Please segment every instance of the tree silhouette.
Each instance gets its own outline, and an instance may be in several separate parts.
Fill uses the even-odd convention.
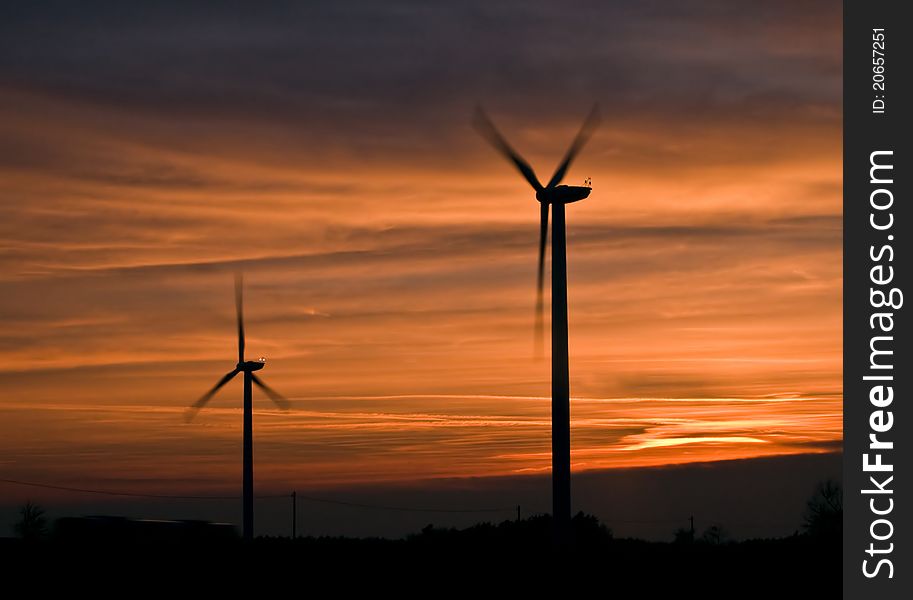
[[[589,515],[579,511],[572,519],[572,526],[575,541],[578,545],[587,546],[603,544],[613,540],[613,532],[605,525],[599,522],[598,518],[593,515]]]
[[[700,539],[701,542],[712,545],[719,545],[728,541],[729,536],[727,531],[720,525],[710,525],[703,533]]]
[[[694,542],[694,535],[692,529],[679,528],[674,531],[674,543],[679,544],[690,544]]]
[[[803,518],[803,526],[809,535],[817,537],[838,538],[842,536],[843,508],[842,504],[843,494],[841,484],[831,479],[818,483],[812,496],[807,502],[806,508]]]
[[[17,536],[26,541],[35,541],[44,537],[47,532],[47,520],[45,516],[45,511],[38,505],[28,500],[20,509],[20,520],[14,525],[14,529]]]

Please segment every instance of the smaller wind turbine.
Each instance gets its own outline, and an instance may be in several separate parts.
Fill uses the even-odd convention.
[[[277,406],[284,410],[289,408],[289,401],[261,381],[253,372],[264,368],[267,359],[261,357],[255,361],[244,361],[245,339],[243,317],[243,282],[241,274],[235,276],[235,295],[238,335],[238,362],[233,370],[229,372],[187,410],[186,421],[191,421],[216,393],[220,389],[239,373],[244,373],[243,387],[244,391],[243,422],[243,538],[250,541],[253,537],[253,487],[252,412],[252,383],[260,387]]]

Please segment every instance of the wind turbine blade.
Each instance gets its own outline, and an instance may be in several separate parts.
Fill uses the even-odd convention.
[[[290,407],[290,402],[284,397],[261,381],[257,376],[252,374],[252,381],[265,392],[268,397],[282,410],[288,410]]]
[[[543,288],[544,282],[544,264],[548,233],[549,203],[545,202],[540,202],[540,227],[539,250],[538,272],[537,281],[537,295],[535,325],[535,343],[536,357],[539,358],[543,356],[544,344]]]
[[[208,402],[215,394],[218,390],[226,384],[240,372],[237,368],[227,374],[205,394],[187,409],[185,416],[186,421],[190,422],[195,416]]]
[[[236,273],[235,278],[235,298],[237,319],[238,337],[238,362],[243,364],[244,360],[245,339],[243,319],[243,277],[240,273]]]
[[[585,144],[599,123],[600,118],[597,104],[592,109],[567,152],[563,160],[546,186],[546,188],[551,188],[557,186],[564,177],[570,164]]]
[[[481,107],[477,107],[475,112],[474,125],[478,132],[497,150],[509,160],[513,162],[522,175],[537,192],[542,190],[543,188],[530,165],[521,157],[517,153],[504,139],[484,112]]]

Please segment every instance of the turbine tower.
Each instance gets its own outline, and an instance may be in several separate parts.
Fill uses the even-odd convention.
[[[536,198],[540,205],[540,226],[536,313],[536,339],[540,349],[543,326],[543,288],[545,251],[548,235],[549,206],[553,208],[552,235],[552,342],[551,346],[552,372],[552,494],[556,541],[562,544],[570,541],[571,498],[570,485],[570,430],[566,250],[565,205],[588,197],[591,191],[588,179],[586,186],[574,186],[560,185],[570,164],[582,148],[599,122],[598,109],[594,106],[554,174],[546,185],[542,186],[531,167],[506,141],[480,107],[476,110],[475,125],[478,130],[494,148],[511,161],[536,192]]]
[[[255,361],[244,361],[245,339],[243,317],[243,284],[242,277],[239,273],[235,278],[235,294],[238,342],[238,361],[234,369],[229,372],[187,410],[186,421],[191,421],[216,393],[221,388],[239,373],[243,373],[243,468],[242,483],[243,539],[253,540],[253,450],[252,403],[252,384],[259,386],[279,408],[286,410],[289,406],[289,401],[261,381],[253,372],[264,368],[267,359],[261,358]]]

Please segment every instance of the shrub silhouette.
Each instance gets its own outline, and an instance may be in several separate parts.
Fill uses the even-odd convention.
[[[679,544],[690,544],[694,542],[694,534],[691,529],[683,528],[678,528],[673,532],[674,538],[674,543]]]
[[[47,533],[47,520],[45,516],[45,511],[38,505],[28,500],[20,509],[20,519],[14,526],[15,534],[22,539],[29,542],[39,540],[45,537]]]
[[[700,541],[703,543],[711,545],[718,545],[723,544],[729,541],[729,533],[720,525],[712,525],[706,529],[701,536]]]
[[[842,486],[831,478],[819,483],[812,496],[807,502],[806,508],[803,517],[803,527],[810,536],[831,539],[838,539],[842,537],[843,510],[842,501],[843,497]]]

